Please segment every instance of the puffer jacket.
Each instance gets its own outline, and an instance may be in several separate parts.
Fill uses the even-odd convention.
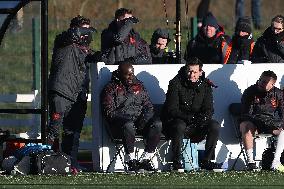
[[[271,29],[271,27],[270,27],[265,30],[265,31],[262,36],[258,39],[255,45],[252,56],[252,62],[255,63],[284,63],[284,32],[279,33],[281,34],[275,35]]]
[[[185,61],[191,58],[192,57],[196,57],[201,60],[204,64],[220,64],[224,63],[225,52],[223,52],[223,43],[230,44],[231,40],[229,36],[225,35],[224,31],[222,27],[218,27],[220,28],[217,32],[215,36],[211,38],[207,38],[204,33],[204,32],[200,31],[197,36],[188,43],[184,57]]]
[[[103,111],[102,111],[107,120],[111,121],[113,119],[123,119],[135,121],[139,118],[143,118],[146,122],[152,118],[154,114],[153,107],[152,103],[151,103],[149,95],[142,83],[142,82],[135,78],[134,79],[133,83],[129,86],[124,85],[119,77],[118,71],[114,71],[112,75],[112,79],[104,88],[101,94],[101,102]]]
[[[279,115],[277,116],[284,118],[283,115],[283,91],[277,88],[278,87],[274,87],[269,91],[267,92],[259,89],[256,83],[245,90],[242,96],[241,103],[242,101],[242,108],[241,110],[242,114],[268,114],[273,116],[277,114]],[[275,98],[277,103],[276,102],[276,106],[272,106],[271,101],[272,98]]]
[[[146,41],[142,39],[138,33],[134,31],[133,27],[134,23],[132,19],[124,19],[122,26],[118,26],[117,22],[115,20],[110,23],[109,27],[102,32],[101,37],[101,42],[102,60],[107,64],[116,64],[119,62],[129,58],[133,58],[135,64],[151,64],[152,62],[150,51],[149,47]]]
[[[73,101],[76,101],[77,97],[78,97],[79,93],[83,91],[87,93],[89,85],[89,65],[86,63],[91,59],[87,59],[92,52],[88,47],[80,46],[72,42],[68,33],[69,32],[64,32],[58,35],[55,40],[50,71],[49,79],[48,84],[48,88],[49,92],[56,92]]]
[[[173,119],[177,119],[178,118],[183,120],[188,123],[192,117],[200,115],[207,117],[205,118],[211,119],[214,111],[213,108],[213,97],[211,85],[206,80],[201,80],[194,85],[189,82],[186,75],[186,65],[180,69],[178,73],[169,83],[168,90],[166,96],[166,100],[162,112],[162,118],[163,122],[169,121]]]

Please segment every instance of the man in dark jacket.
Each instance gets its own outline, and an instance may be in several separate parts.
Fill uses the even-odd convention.
[[[143,169],[147,171],[153,171],[154,169],[151,164],[150,160],[153,156],[156,148],[159,142],[162,128],[162,124],[159,118],[154,117],[153,105],[150,100],[149,95],[142,83],[134,75],[133,60],[124,60],[119,66],[117,70],[113,72],[111,81],[104,87],[101,95],[101,99],[103,114],[109,125],[109,129],[114,137],[122,137],[126,154],[128,167],[128,171],[133,171],[137,172],[139,169]],[[142,134],[146,141],[146,146],[144,152],[140,158],[140,162],[135,156],[134,149],[135,133]]]
[[[260,38],[258,38],[253,51],[252,60],[253,63],[283,63],[284,61],[284,18],[282,15],[278,15],[273,18],[271,22],[271,26],[265,30],[265,31]]]
[[[235,29],[235,34],[233,35],[231,43],[229,45],[228,50],[227,48],[228,55],[225,59],[225,64],[235,64],[243,60],[251,60],[251,57],[254,46],[254,41],[252,35],[251,23],[250,18],[246,17],[241,17],[237,22]],[[228,58],[227,62],[226,60]]]
[[[183,171],[183,165],[181,164],[182,148],[182,138],[190,138],[192,142],[201,142],[206,136],[205,154],[203,159],[200,163],[200,168],[210,170],[217,168],[217,165],[209,160],[214,159],[215,149],[218,139],[220,126],[218,122],[212,119],[213,111],[213,96],[211,86],[211,82],[207,79],[201,79],[202,72],[202,63],[198,58],[193,58],[188,60],[186,66],[182,67],[176,76],[169,83],[166,99],[162,113],[163,129],[166,135],[172,139],[173,163],[173,170]]]
[[[132,15],[132,11],[124,8],[119,8],[115,13],[115,19],[110,23],[108,28],[104,30],[101,35],[101,42],[102,60],[107,64],[115,64],[128,58],[133,58],[135,64],[151,64],[152,62],[149,47],[146,41],[142,39],[138,33],[133,29],[134,24],[138,23],[140,21]]]
[[[150,50],[153,64],[164,64],[175,63],[175,55],[173,52],[169,52],[168,44],[171,40],[169,36],[169,32],[165,29],[157,28],[154,32],[151,39]]]
[[[90,56],[92,56],[92,52],[89,46],[92,40],[92,33],[95,29],[90,27],[90,20],[79,15],[72,19],[70,24],[70,28],[57,36],[55,40],[49,78],[49,98],[50,120],[50,124],[48,128],[48,143],[53,144],[53,148],[56,152],[59,147],[59,133],[60,127],[63,127],[62,141],[61,145],[62,151],[71,156],[71,166],[74,173],[78,173],[78,166],[77,157],[80,135],[82,128],[87,106],[87,96],[89,89],[89,67],[87,63]]]
[[[261,133],[279,135],[274,159],[271,168],[274,170],[278,170],[284,172],[284,166],[280,162],[281,153],[283,152],[284,148],[284,133],[283,128],[284,124],[283,109],[283,91],[274,86],[276,82],[277,78],[276,74],[272,71],[268,70],[263,72],[260,77],[256,84],[252,85],[244,91],[241,101],[242,105],[241,110],[242,115],[240,119],[240,130],[241,132],[245,150],[247,155],[248,165],[249,170],[257,169],[256,163],[254,162],[253,155],[253,136],[257,133]]]
[[[216,18],[211,14],[213,13],[208,13],[206,17],[205,16],[202,23],[202,27],[196,37],[190,41],[187,45],[186,51],[184,57],[185,60],[189,60],[192,57],[196,57],[201,60],[204,64],[215,64],[213,63],[221,64],[225,62],[225,59],[227,51],[228,45],[230,42],[230,37],[226,35],[225,35],[224,31],[222,27],[218,25]]]

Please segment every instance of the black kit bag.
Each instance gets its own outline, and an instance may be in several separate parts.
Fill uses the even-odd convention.
[[[48,152],[43,152],[38,154],[35,159],[35,163],[37,174],[67,174],[71,172],[71,161],[70,156],[62,152],[54,152],[46,151]]]
[[[272,162],[274,158],[275,150],[276,150],[275,147],[275,143],[274,141],[271,145],[271,147],[266,149],[263,153],[262,156],[262,169],[265,170],[270,170],[271,168]],[[281,163],[284,164],[284,152],[282,152],[280,160]]]

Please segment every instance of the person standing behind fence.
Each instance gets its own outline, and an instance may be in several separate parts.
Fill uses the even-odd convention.
[[[202,27],[199,32],[198,35],[187,44],[186,51],[184,57],[185,60],[189,60],[192,57],[196,57],[200,60],[205,64],[213,64],[215,63],[220,64],[225,63],[224,60],[227,54],[228,45],[230,41],[231,40],[229,36],[225,35],[223,27],[219,26],[217,21],[215,17],[214,17],[212,13],[208,13],[204,18],[202,23]]]
[[[235,33],[232,38],[232,42],[229,44],[228,53],[227,57],[225,57],[225,62],[223,63],[230,64],[235,64],[243,60],[251,60],[251,57],[255,42],[254,41],[252,35],[252,30],[250,20],[250,18],[246,17],[242,18],[239,18],[235,28]]]
[[[162,128],[162,124],[159,118],[155,117],[152,103],[151,103],[149,95],[142,82],[137,79],[134,74],[133,60],[130,59],[120,62],[118,69],[112,73],[112,79],[104,88],[101,94],[101,99],[103,114],[107,121],[111,132],[116,137],[122,138],[126,154],[126,159],[128,167],[128,171],[138,172],[140,168],[146,171],[155,171],[150,160],[153,156],[156,148],[159,142]],[[141,134],[146,140],[145,144],[146,144],[144,151],[140,158],[140,160],[135,158],[134,146],[136,133]]]
[[[260,28],[261,30],[261,9],[261,0],[251,0],[251,14],[253,22],[254,28],[259,30]],[[245,16],[245,9],[244,2],[246,0],[236,0],[235,7],[235,12],[236,20],[238,20],[240,18]]]
[[[271,22],[271,26],[266,29],[262,35],[257,41],[254,48],[252,56],[252,62],[255,63],[284,63],[284,18],[282,15],[278,15],[273,18]]]
[[[278,140],[276,150],[272,164],[271,169],[280,171],[284,173],[284,167],[279,160],[284,149],[284,132],[283,128],[284,124],[283,107],[283,91],[274,86],[277,79],[277,75],[272,71],[268,70],[263,72],[260,77],[257,83],[247,88],[244,92],[241,99],[241,111],[240,126],[240,130],[242,134],[242,138],[247,156],[248,166],[248,170],[252,170],[257,169],[256,163],[253,158],[253,144],[253,138],[257,132],[259,134],[263,133],[268,134],[278,135]]]
[[[76,174],[79,170],[77,159],[79,140],[87,107],[87,97],[89,89],[89,67],[87,63],[92,55],[92,51],[89,46],[92,40],[92,33],[96,30],[90,26],[90,20],[82,16],[79,15],[71,20],[70,28],[57,36],[54,42],[53,52],[49,78],[49,97],[50,123],[47,129],[48,133],[47,134],[48,143],[53,145],[53,149],[57,151],[59,147],[58,144],[60,133],[60,128],[63,128],[62,141],[61,145],[62,151],[71,156],[71,168],[73,173]]]
[[[151,64],[152,62],[149,47],[146,41],[142,39],[138,33],[132,27],[140,21],[132,15],[132,11],[125,8],[121,8],[115,11],[115,18],[109,25],[107,29],[103,30],[101,37],[101,42],[102,60],[107,64],[115,64],[128,58],[132,58],[134,60],[134,64]]]
[[[172,159],[173,163],[173,169],[179,172],[183,172],[184,168],[181,162],[182,158],[182,142],[183,138],[189,138],[193,142],[199,142],[206,138],[205,153],[203,158],[200,163],[201,169],[212,170],[216,168],[221,168],[210,160],[215,159],[215,149],[219,135],[220,125],[218,122],[212,119],[213,111],[213,99],[212,86],[208,79],[201,77],[203,72],[202,68],[203,64],[199,59],[195,57],[187,61],[187,64],[180,69],[178,73],[169,83],[168,89],[164,106],[162,111],[163,131],[167,137],[169,137],[172,141],[172,149],[173,155]]]
[[[175,63],[175,53],[173,52],[169,52],[168,44],[171,40],[169,36],[169,34],[168,30],[159,28],[157,29],[156,29],[152,35],[150,47],[150,50],[153,64],[162,64]]]

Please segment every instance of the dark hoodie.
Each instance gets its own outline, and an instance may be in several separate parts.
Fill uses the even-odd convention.
[[[186,70],[186,65],[180,69],[178,73],[169,83],[168,90],[166,95],[166,99],[162,113],[162,121],[169,121],[173,119],[181,119],[188,123],[189,123],[193,116],[201,115],[205,116],[211,120],[213,113],[213,98],[212,89],[209,83],[204,80],[200,79],[197,83],[193,83],[188,80]]]
[[[135,64],[150,64],[152,63],[149,46],[146,41],[142,39],[138,33],[133,29],[133,25],[139,21],[136,18],[132,17],[118,22],[115,20],[110,23],[108,28],[104,30],[101,35],[101,42],[102,60],[107,64],[116,64],[121,61],[123,61],[128,58],[133,58]]]
[[[120,78],[117,70],[113,72],[111,80],[104,88],[101,94],[102,111],[107,120],[110,121],[113,119],[123,119],[135,121],[142,116],[146,122],[151,118],[152,118],[154,113],[152,104],[148,93],[143,85],[141,81],[140,81],[135,77],[132,84],[128,86],[123,83]]]
[[[214,37],[210,38],[207,37],[201,29],[198,34],[194,39],[190,40],[187,46],[184,58],[186,60],[190,59],[192,57],[196,57],[201,60],[204,64],[221,64],[223,63],[222,44],[223,41],[229,44],[231,40],[229,36],[225,35],[223,27],[219,26]]]
[[[284,63],[284,32],[279,33],[281,34],[275,35],[274,33],[271,28],[272,27],[268,27],[265,31],[262,36],[258,39],[255,45],[252,56],[252,62],[255,63]]]

